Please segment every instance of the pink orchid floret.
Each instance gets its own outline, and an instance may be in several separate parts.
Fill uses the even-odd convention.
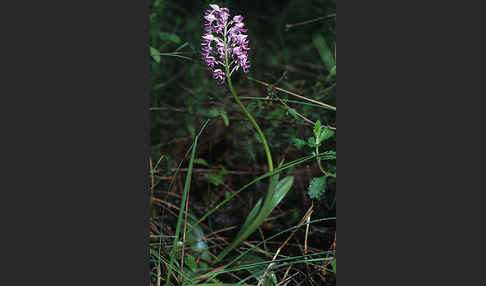
[[[202,37],[201,50],[202,59],[204,60],[208,68],[212,73],[214,79],[218,80],[221,85],[225,82],[226,76],[224,72],[227,63],[230,75],[241,68],[244,73],[248,73],[250,66],[248,58],[249,42],[245,33],[248,29],[244,29],[243,16],[239,15],[234,16],[229,22],[230,16],[229,9],[220,7],[215,4],[210,4],[211,9],[206,10],[204,14],[205,23],[204,28],[205,33]],[[215,68],[220,66],[222,68]]]

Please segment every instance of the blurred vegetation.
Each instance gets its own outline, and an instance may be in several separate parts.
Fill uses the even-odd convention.
[[[269,143],[275,163],[288,162],[317,152],[312,138],[325,136],[318,152],[336,150],[336,111],[281,91],[286,91],[336,107],[336,0],[195,1],[153,0],[150,7],[151,93],[151,232],[153,245],[151,249],[153,285],[170,283],[166,279],[171,242],[170,236],[174,235],[178,210],[188,169],[189,153],[196,136],[207,122],[195,149],[188,207],[191,213],[191,220],[195,221],[248,182],[267,171],[264,151],[251,125],[234,101],[227,87],[219,85],[211,77],[200,57],[200,44],[203,31],[203,12],[213,3],[230,9],[231,16],[241,14],[248,29],[250,65],[250,74],[236,73],[232,76],[233,84],[241,99],[259,123]],[[296,177],[292,189],[263,226],[250,237],[247,243],[255,243],[297,225],[311,206],[313,211],[311,221],[335,216],[336,160],[322,161],[322,167],[314,159],[283,171]],[[185,283],[197,283],[191,278],[217,267],[209,262],[236,234],[258,199],[264,194],[266,181],[261,179],[209,216],[196,230],[188,231],[188,237],[205,233],[205,249],[198,251],[196,243],[186,250],[186,265],[175,265],[179,269],[186,269],[184,275],[174,270],[174,275],[184,278]],[[288,285],[328,285],[335,285],[336,258],[303,265],[293,264],[292,269],[285,276],[286,267],[276,270],[264,280],[264,285],[273,285],[294,274]],[[307,246],[310,252],[329,251],[335,247],[335,220],[324,220],[300,229],[290,243],[281,253],[295,258],[304,253]],[[226,273],[217,277],[218,281],[235,284],[252,273],[255,277],[244,282],[256,286],[262,270],[256,273],[254,268],[246,268],[246,276],[238,272]],[[253,253],[240,260],[240,264],[271,260],[272,256]],[[273,254],[290,232],[260,247]],[[220,231],[211,242],[210,233]],[[324,127],[316,131],[316,122]],[[170,282],[173,286],[177,280],[173,278]],[[198,283],[210,283],[201,279]],[[230,226],[236,227],[225,231]]]

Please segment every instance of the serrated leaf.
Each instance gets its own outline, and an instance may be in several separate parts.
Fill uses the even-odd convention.
[[[316,139],[313,137],[309,137],[307,141],[307,145],[312,148],[315,147],[316,143]]]
[[[308,193],[310,198],[320,200],[326,189],[326,176],[324,176],[317,178],[313,178],[310,185],[309,184]]]
[[[303,140],[298,138],[292,138],[292,141],[295,145],[298,150],[301,150],[303,146],[307,145],[306,141]]]
[[[323,142],[325,140],[333,136],[334,135],[334,131],[329,128],[329,126],[326,126],[321,133],[318,142],[319,144]]]

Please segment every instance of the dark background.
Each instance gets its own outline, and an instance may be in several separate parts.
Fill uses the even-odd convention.
[[[2,285],[84,285],[97,284],[120,285],[145,285],[148,280],[148,183],[150,146],[149,111],[150,42],[148,2],[85,1],[74,4],[50,2],[2,2],[2,80],[0,124],[2,135],[1,217]],[[483,8],[455,3],[364,1],[340,3],[340,130],[339,245],[341,285],[406,285],[424,284],[459,285],[479,283],[483,280],[481,259],[484,250],[482,189],[484,185],[481,164],[484,153],[484,140],[481,136],[483,117],[481,98],[483,87],[481,66],[484,61],[484,46],[481,42]]]

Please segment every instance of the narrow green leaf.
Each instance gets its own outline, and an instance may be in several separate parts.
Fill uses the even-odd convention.
[[[210,109],[208,112],[208,116],[212,118],[216,117],[220,115],[220,111],[217,109]]]
[[[260,198],[248,215],[238,234],[235,236],[237,237],[245,230],[246,230],[248,226],[257,216],[260,210],[262,203],[262,198]]]
[[[187,123],[186,127],[191,136],[194,137],[195,135],[195,129],[193,124],[191,123]]]
[[[184,260],[184,262],[192,271],[196,271],[197,270],[197,266],[195,258],[192,256],[186,256]]]
[[[229,125],[229,120],[227,116],[226,111],[222,110],[223,111],[219,111],[221,112],[219,113],[223,120],[226,127],[230,126]]]
[[[277,278],[274,272],[271,272],[266,275],[262,284],[264,286],[276,286],[278,283]]]
[[[285,196],[290,189],[292,185],[294,180],[294,176],[287,176],[278,182],[275,188],[275,191],[272,197],[270,205],[264,206],[265,209],[261,210],[264,211],[266,215],[265,214],[265,219],[281,201]]]
[[[185,43],[178,47],[175,51],[178,51],[182,49],[188,45],[189,45],[189,42],[186,41]]]
[[[181,40],[178,35],[171,33],[164,32],[160,32],[159,34],[159,38],[163,41],[167,41],[172,42],[176,44],[180,44],[181,42]]]
[[[194,164],[197,164],[206,166],[210,165],[202,158],[197,158],[194,160]]]
[[[288,109],[287,112],[287,114],[291,114],[294,119],[294,120],[299,121],[301,120],[301,118],[297,116],[297,115],[292,109]]]
[[[314,35],[312,40],[313,40],[314,45],[318,51],[321,58],[327,69],[330,71],[335,65],[334,59],[332,55],[332,51],[330,49],[327,45],[324,37],[320,34],[315,34],[317,35]]]
[[[321,133],[321,124],[320,120],[317,120],[315,123],[313,130],[313,131],[315,138],[319,138]]]

